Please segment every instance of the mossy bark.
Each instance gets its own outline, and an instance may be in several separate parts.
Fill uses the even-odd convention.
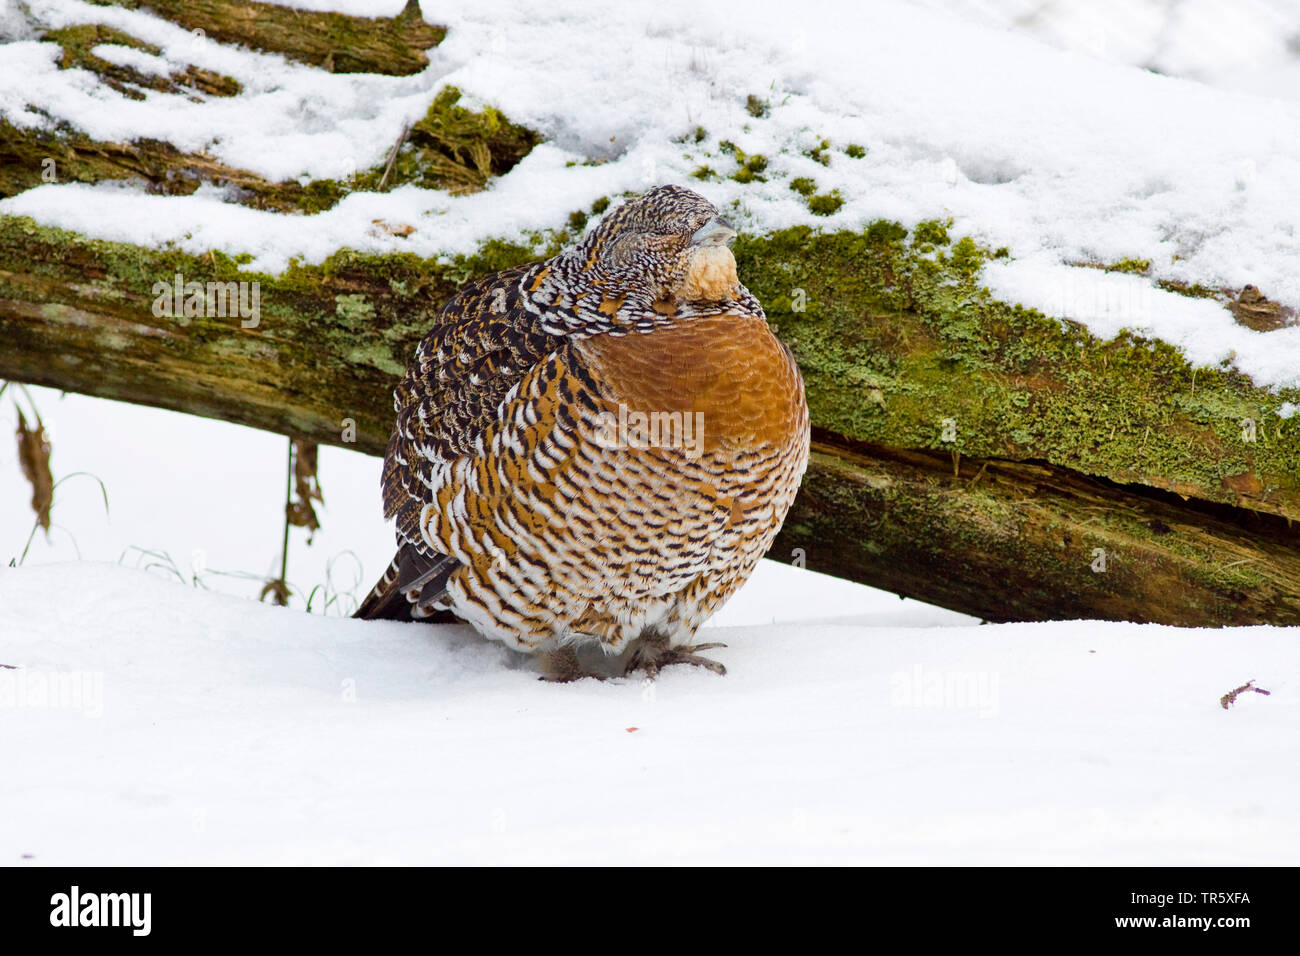
[[[409,183],[459,194],[482,190],[491,177],[507,173],[542,140],[535,132],[512,122],[491,106],[475,112],[459,105],[460,91],[451,86],[441,91],[423,118],[410,128],[390,167],[386,161],[343,180],[319,179],[303,184],[297,181],[271,182],[251,171],[231,167],[204,153],[184,153],[167,142],[145,139],[119,144],[96,141],[75,130],[18,129],[0,117],[0,199],[49,182],[94,182],[129,179],[145,180],[151,192],[167,195],[190,195],[205,183],[227,188],[227,200],[266,211],[315,213],[330,208],[351,192],[382,190]]]
[[[441,42],[447,31],[442,27],[424,22],[416,0],[411,0],[397,17],[370,18],[332,12],[307,11],[253,0],[90,0],[98,4],[148,9],[188,30],[199,31],[210,38],[283,55],[289,59],[341,73],[369,72],[396,75],[416,74],[428,65],[426,51]]]
[[[391,388],[441,302],[455,290],[455,266],[439,267],[413,256],[394,256],[376,261],[341,253],[319,267],[292,268],[280,277],[243,273],[232,259],[216,253],[202,257],[84,239],[19,218],[0,218],[0,377],[183,411],[338,445],[351,422],[358,449],[381,452],[391,428]],[[178,274],[187,282],[258,282],[260,303],[256,327],[246,327],[240,315],[179,317],[154,316],[155,283],[171,283]]]
[[[100,24],[84,24],[52,30],[43,35],[42,40],[59,44],[63,51],[60,61],[61,69],[80,68],[96,73],[106,85],[132,99],[145,100],[145,90],[172,93],[182,92],[186,89],[216,96],[234,96],[242,92],[242,85],[233,79],[211,71],[188,65],[185,71],[166,76],[147,75],[131,67],[112,63],[94,54],[92,49],[104,43],[136,49],[155,56],[162,52],[158,47],[141,41],[117,29]]]
[[[802,229],[737,241],[740,272],[802,362],[816,431],[813,459],[802,491],[772,556],[997,620],[1097,617],[1185,624],[1300,623],[1300,486],[1300,419],[1280,419],[1281,403],[1300,394],[1261,390],[1234,372],[1191,368],[1169,347],[1127,338],[1101,343],[1081,328],[995,301],[977,282],[986,253],[968,242],[950,243],[940,223],[907,232],[886,222],[859,234],[820,235]],[[378,257],[341,252],[319,266],[295,267],[278,277],[246,274],[222,254],[199,257],[86,239],[17,218],[0,218],[0,376],[229,420],[306,439],[381,453],[391,427],[391,388],[443,300],[466,280],[538,255],[542,248],[490,242],[477,256],[441,264],[406,254]],[[155,283],[185,282],[259,281],[261,314],[254,328],[237,316],[155,316]],[[1253,443],[1241,431],[1246,418],[1256,422]]]
[[[165,195],[190,195],[205,183],[233,187],[234,193],[251,207],[286,212],[297,211],[313,191],[295,182],[271,184],[255,173],[228,166],[208,155],[182,152],[167,142],[145,139],[124,143],[99,142],[73,130],[52,131],[33,129],[19,129],[0,118],[0,199],[49,182],[98,182],[108,180],[144,180],[152,192]]]
[[[1233,369],[1193,368],[1172,345],[1125,334],[1103,342],[1078,323],[1058,321],[994,298],[978,282],[989,253],[966,239],[952,242],[943,223],[922,223],[910,234],[895,224],[880,222],[862,233],[819,234],[802,227],[759,238],[741,237],[735,245],[741,276],[763,303],[771,321],[796,353],[805,375],[813,421],[831,433],[892,448],[929,448],[969,458],[1044,461],[1085,475],[1300,519],[1300,416],[1284,417],[1287,402],[1300,403],[1300,390],[1264,390]]]

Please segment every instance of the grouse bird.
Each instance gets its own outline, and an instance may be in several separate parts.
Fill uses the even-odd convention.
[[[464,619],[485,636],[543,656],[543,676],[562,681],[597,671],[579,663],[579,650],[598,646],[624,673],[639,670],[652,677],[666,664],[688,663],[724,673],[723,665],[698,653],[719,644],[693,644],[696,631],[748,578],[780,529],[807,466],[810,424],[800,372],[789,350],[771,333],[759,301],[740,283],[729,244],[736,232],[704,197],[678,186],[662,186],[613,210],[574,247],[549,260],[510,269],[468,284],[447,302],[395,392],[396,425],[386,452],[382,481],[385,516],[396,519],[397,555],[355,615],[362,618]]]

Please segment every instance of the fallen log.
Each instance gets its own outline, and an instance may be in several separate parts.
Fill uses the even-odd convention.
[[[111,0],[112,5],[148,9],[176,24],[221,42],[239,44],[340,73],[369,72],[397,75],[416,74],[428,65],[426,51],[441,42],[446,33],[445,28],[424,22],[417,0],[410,0],[398,16],[371,18],[326,11],[308,11],[255,0]]]
[[[861,233],[819,234],[803,229],[737,240],[739,270],[803,365],[816,432],[813,459],[801,493],[771,556],[995,620],[1034,620],[1091,617],[1185,624],[1300,623],[1300,466],[1300,426],[1277,413],[1298,395],[1261,389],[1230,369],[1193,369],[1170,347],[1126,336],[1103,343],[1081,327],[996,301],[977,283],[988,250],[948,239],[941,224],[923,224],[911,233],[882,222]],[[222,253],[201,256],[92,240],[15,217],[0,218],[0,377],[228,420],[305,439],[381,454],[391,426],[391,389],[440,304],[463,282],[547,251],[507,242],[489,242],[475,255],[438,262],[407,255],[369,256],[343,250],[319,266],[294,266],[279,276],[249,274]],[[231,306],[222,315],[207,306],[210,288],[257,282],[256,321]],[[171,289],[201,288],[204,307],[187,316]],[[573,228],[546,237],[552,249],[572,240],[586,214],[577,210]]]

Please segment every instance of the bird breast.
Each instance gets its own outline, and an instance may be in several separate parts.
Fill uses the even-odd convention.
[[[626,413],[691,415],[701,426],[704,453],[733,452],[800,444],[808,426],[803,386],[798,368],[761,316],[724,314],[687,319],[649,333],[603,334],[580,341],[575,346],[616,414],[620,405]]]

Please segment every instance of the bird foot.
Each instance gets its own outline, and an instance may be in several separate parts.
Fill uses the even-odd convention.
[[[664,667],[675,664],[687,664],[706,668],[721,676],[726,674],[726,667],[719,662],[702,656],[698,652],[727,646],[720,642],[670,646],[667,639],[657,635],[641,639],[633,649],[624,672],[625,677],[638,670],[644,672],[647,678],[653,680]]]
[[[584,668],[579,660],[576,650],[572,645],[563,645],[542,653],[541,661],[542,674],[537,678],[542,681],[562,683],[571,682],[586,677],[593,677],[604,680],[601,675],[590,672]]]

